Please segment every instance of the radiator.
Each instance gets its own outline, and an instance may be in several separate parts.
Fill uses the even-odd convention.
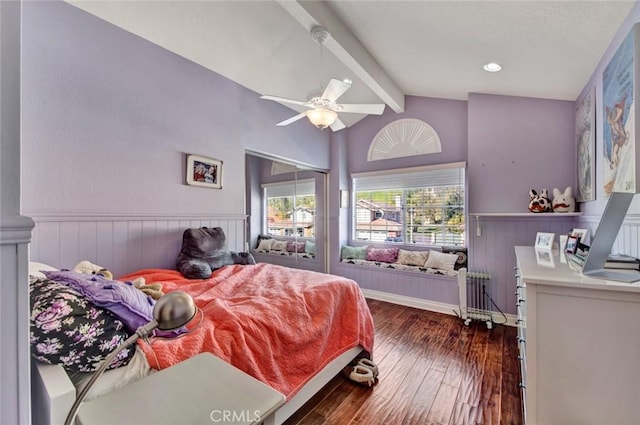
[[[459,298],[460,300],[460,316],[464,321],[465,325],[469,325],[472,320],[484,321],[489,329],[493,329],[493,319],[490,293],[491,295],[491,274],[485,271],[468,271],[463,268],[458,271]]]

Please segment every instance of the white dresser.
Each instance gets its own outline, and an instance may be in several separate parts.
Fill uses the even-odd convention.
[[[554,251],[549,259],[545,253],[537,255],[533,247],[517,246],[516,290],[519,330],[518,334],[526,424],[531,425],[555,425],[560,424],[599,425],[606,424],[625,425],[640,424],[640,282],[629,284],[583,277],[578,271],[574,270]]]

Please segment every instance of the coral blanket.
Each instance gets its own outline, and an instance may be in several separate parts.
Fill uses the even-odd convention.
[[[187,334],[175,339],[152,338],[150,345],[138,341],[150,365],[157,369],[166,368],[202,352],[210,352],[279,391],[289,399],[311,378],[336,357],[359,344],[371,354],[373,347],[374,329],[372,317],[358,285],[352,280],[342,277],[263,263],[255,265],[236,265],[226,266],[216,271],[207,280],[188,280],[176,271],[153,269],[144,270],[119,278],[124,281],[143,276],[147,283],[160,282],[165,292],[180,290],[190,294],[203,314],[203,321]]]

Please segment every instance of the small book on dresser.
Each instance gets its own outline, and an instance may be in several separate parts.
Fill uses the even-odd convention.
[[[630,256],[618,254],[608,256],[603,268],[612,269],[623,269],[640,270],[640,259]]]

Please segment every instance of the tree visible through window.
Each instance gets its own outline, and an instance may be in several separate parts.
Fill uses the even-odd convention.
[[[284,236],[315,237],[316,203],[314,179],[296,182],[288,182],[268,185],[264,185],[264,196],[266,203],[266,232],[271,235],[278,236]]]
[[[428,245],[465,245],[464,176],[464,168],[459,164],[451,164],[455,166],[426,167],[385,173],[362,174],[353,176],[353,191],[355,195],[355,202],[353,226],[353,240]]]

